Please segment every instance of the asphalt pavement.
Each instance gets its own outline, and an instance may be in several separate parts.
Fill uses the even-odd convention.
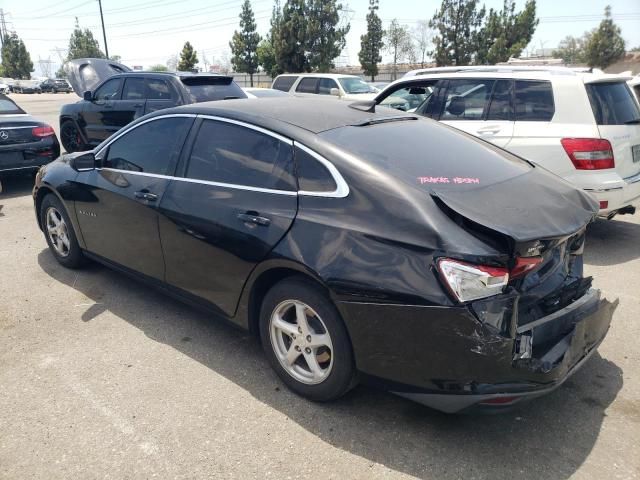
[[[246,335],[122,275],[95,264],[78,271],[65,270],[53,259],[37,226],[30,196],[31,176],[3,177],[4,193],[0,194],[0,349],[0,478],[93,479],[181,478],[368,479],[380,478],[465,479],[640,479],[640,214],[596,223],[589,229],[585,254],[586,272],[609,297],[621,299],[607,339],[584,367],[555,392],[511,413],[491,416],[449,416],[381,391],[359,386],[339,402],[316,405],[289,392],[270,369],[258,344]],[[21,106],[58,129],[57,114],[61,103],[79,100],[74,94],[12,95]]]

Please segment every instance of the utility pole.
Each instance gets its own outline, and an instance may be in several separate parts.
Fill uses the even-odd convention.
[[[103,13],[101,4],[101,0],[98,0],[100,13],[102,27],[103,33],[104,44],[106,57],[109,58],[108,48],[107,43],[106,33],[104,25]]]
[[[4,13],[3,9],[0,8],[0,46],[4,46],[4,40],[5,36],[7,33],[5,19]]]

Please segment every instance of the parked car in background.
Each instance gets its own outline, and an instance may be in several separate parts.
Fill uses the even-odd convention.
[[[60,147],[56,136],[51,126],[30,116],[13,101],[4,94],[0,94],[0,172],[9,171],[33,171],[57,158],[60,153]]]
[[[493,143],[544,167],[592,194],[599,200],[601,216],[611,218],[615,215],[633,213],[640,202],[640,110],[626,82],[629,78],[617,75],[582,73],[559,67],[551,69],[535,68],[489,67],[460,72],[415,75],[403,78],[391,84],[376,97],[377,104],[389,104],[394,97],[402,108],[442,122]]]
[[[40,83],[40,87],[43,92],[58,93],[70,93],[73,91],[70,85],[67,80],[63,79],[47,79]]]
[[[287,97],[291,96],[287,93],[282,91],[269,88],[247,87],[249,88],[243,88],[243,91],[247,94],[248,98],[259,98],[282,97]]]
[[[636,97],[636,99],[640,104],[640,75],[638,75],[629,80],[628,83],[634,93]]]
[[[364,105],[304,98],[266,98],[259,101],[234,100],[191,105],[155,112],[134,122],[90,152],[66,155],[39,171],[33,193],[36,216],[54,258],[65,267],[78,268],[87,257],[111,266],[194,303],[260,337],[267,358],[286,386],[311,400],[326,401],[340,397],[359,381],[367,381],[449,413],[472,408],[504,408],[555,389],[590,357],[607,333],[617,303],[606,301],[583,274],[582,254],[586,227],[597,214],[598,203],[589,195],[534,164],[456,130],[412,114]]]
[[[74,91],[83,99],[76,103],[64,105],[60,113],[60,129],[61,141],[67,152],[87,150],[97,145],[134,120],[148,113],[167,108],[191,103],[248,97],[234,81],[232,77],[214,74],[196,74],[188,72],[147,72],[131,71],[128,67],[108,60],[96,59],[81,59],[68,62],[64,67]]]
[[[387,86],[391,83],[389,82],[366,82],[378,91],[382,91]]]
[[[319,95],[333,96],[349,100],[371,100],[377,91],[358,76],[353,75],[331,74],[308,74],[286,74],[280,75],[274,79],[271,88],[300,96]]]
[[[17,80],[12,86],[12,92],[22,94],[38,94],[42,93],[42,91],[37,80]]]
[[[9,85],[5,83],[0,83],[0,93],[5,95],[10,93],[11,91],[11,89]]]

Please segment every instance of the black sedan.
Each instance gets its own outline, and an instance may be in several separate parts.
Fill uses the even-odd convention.
[[[327,401],[343,395],[358,382],[368,382],[450,413],[475,408],[504,408],[555,389],[591,355],[606,335],[617,303],[606,301],[583,275],[582,258],[586,226],[598,212],[597,201],[552,174],[491,145],[427,119],[362,103],[350,105],[313,99],[283,98],[196,104],[157,112],[137,120],[90,152],[65,155],[39,171],[33,193],[37,220],[54,257],[65,267],[78,268],[89,258],[130,274],[254,333],[261,341],[271,366],[292,390],[312,400]]]
[[[49,163],[60,155],[60,147],[53,128],[29,115],[7,96],[0,94],[0,172],[14,170],[34,171],[43,165]]]

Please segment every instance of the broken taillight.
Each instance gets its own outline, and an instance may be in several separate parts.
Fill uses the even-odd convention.
[[[515,264],[510,271],[510,275],[512,279],[518,278],[522,277],[542,263],[543,258],[539,256],[533,257],[517,257]]]
[[[587,138],[564,138],[560,140],[563,147],[577,170],[592,170],[609,169],[615,167],[614,157],[612,147],[609,141],[605,139]]]
[[[438,259],[437,267],[450,293],[460,302],[466,302],[495,295],[501,293],[509,280],[509,273],[506,268],[472,264],[456,260],[446,258]]]

